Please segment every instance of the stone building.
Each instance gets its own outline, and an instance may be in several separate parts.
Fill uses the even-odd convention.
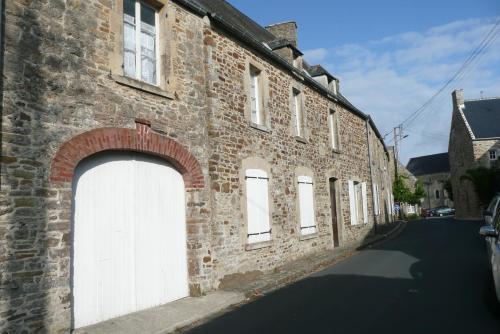
[[[288,22],[264,28],[222,0],[145,0],[31,1],[17,0],[4,3],[2,146],[0,218],[0,331],[64,333],[76,328],[188,296],[196,296],[215,289],[237,273],[250,275],[275,269],[296,258],[362,241],[376,226],[393,220],[389,154],[372,119],[352,105],[340,92],[338,79],[319,66],[311,66],[304,61],[298,46],[295,22]]]
[[[480,166],[490,168],[496,164],[500,153],[500,112],[500,98],[485,98],[473,100],[464,100],[463,90],[456,90],[452,93],[453,105],[453,110],[449,146],[449,160],[454,204],[457,218],[468,219],[476,219],[481,218],[481,205],[470,181],[461,179],[468,169],[475,168]]]
[[[426,209],[433,208],[439,206],[446,206],[453,207],[453,203],[448,192],[445,188],[450,179],[450,175],[449,158],[448,153],[440,153],[431,155],[416,157],[410,159],[406,167],[422,184],[426,192],[426,196],[422,203],[422,207]]]

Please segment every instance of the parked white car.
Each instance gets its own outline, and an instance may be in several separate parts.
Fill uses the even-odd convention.
[[[489,263],[493,277],[497,299],[500,301],[500,243],[499,239],[500,221],[500,206],[497,205],[497,208],[493,217],[491,221],[492,223],[488,225],[482,226],[479,231],[480,235],[485,237]]]

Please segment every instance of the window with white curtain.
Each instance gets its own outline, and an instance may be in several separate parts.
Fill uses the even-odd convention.
[[[335,110],[330,110],[329,115],[329,124],[331,143],[331,148],[337,150],[339,147],[338,131],[337,116]]]
[[[313,184],[311,176],[298,176],[298,191],[299,201],[300,223],[301,234],[306,235],[316,233],[317,231],[315,220],[314,206],[313,191]]]
[[[246,184],[246,193],[248,236],[248,243],[253,243],[267,241],[271,239],[271,231],[269,217],[269,202],[268,191],[269,179],[267,174],[265,171],[258,169],[247,169],[245,174]]]
[[[293,106],[292,110],[293,112],[293,120],[295,124],[295,135],[299,137],[303,136],[302,126],[303,128],[302,119],[302,109],[301,94],[299,90],[293,89],[293,102],[292,100]]]
[[[252,66],[250,66],[250,88],[251,110],[251,121],[256,124],[263,125],[262,105],[261,94],[260,95],[261,89],[261,75],[259,70]]]
[[[375,215],[379,215],[380,213],[380,208],[379,195],[379,191],[378,184],[374,183],[373,186],[374,205],[374,209]]]
[[[157,64],[157,49],[158,17],[158,13],[155,9],[140,1],[132,0],[124,0],[124,57],[123,61],[124,75],[139,80],[155,85],[157,84],[158,73]]]

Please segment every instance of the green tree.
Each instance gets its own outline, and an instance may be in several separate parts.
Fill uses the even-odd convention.
[[[393,187],[394,201],[399,202],[408,203],[413,205],[421,203],[421,199],[425,196],[425,191],[422,183],[418,180],[415,184],[415,191],[413,192],[407,187],[405,181],[406,177],[399,175],[394,182]]]
[[[404,181],[405,178],[403,176],[399,175],[395,180],[393,184],[393,191],[394,199],[396,202],[400,202],[407,203],[412,199],[412,194],[411,190],[407,187]]]
[[[413,192],[409,201],[409,203],[415,205],[415,204],[419,204],[421,203],[421,199],[425,197],[425,191],[423,185],[421,181],[417,181],[415,184],[415,191]]]

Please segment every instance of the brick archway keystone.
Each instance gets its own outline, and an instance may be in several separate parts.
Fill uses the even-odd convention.
[[[136,120],[136,129],[116,128],[102,128],[89,131],[81,134],[64,143],[60,148],[53,159],[51,167],[50,180],[53,182],[72,182],[75,168],[81,160],[96,153],[108,150],[126,150],[146,153],[160,157],[166,160],[179,170],[183,176],[186,188],[197,189],[204,188],[204,179],[200,164],[193,155],[177,142],[171,139],[153,132],[147,122]]]

